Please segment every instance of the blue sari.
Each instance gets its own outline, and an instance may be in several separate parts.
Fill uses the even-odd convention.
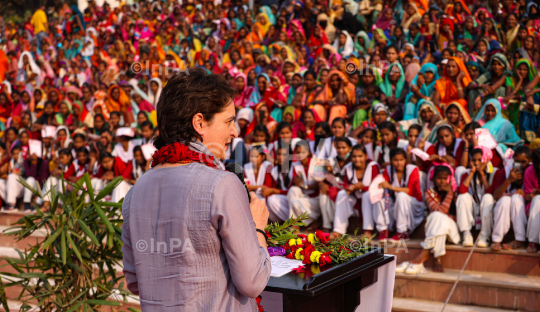
[[[422,66],[419,72],[415,78],[411,81],[411,85],[417,85],[418,74],[424,74],[427,72],[431,72],[434,74],[434,78],[432,82],[428,85],[424,84],[421,86],[419,86],[419,90],[422,95],[429,97],[433,92],[435,88],[436,81],[440,79],[438,72],[437,66],[432,63],[427,63]],[[404,118],[403,120],[407,120],[417,118],[417,113],[416,104],[412,103],[411,100],[414,94],[411,90],[405,99]]]
[[[489,99],[483,106],[475,119],[477,122],[485,118],[485,108],[489,105],[493,106],[497,113],[495,117],[491,120],[486,122],[482,127],[484,129],[488,129],[495,140],[504,151],[506,151],[507,147],[513,147],[523,145],[523,141],[516,133],[514,125],[508,120],[504,118],[502,114],[502,110],[500,102],[496,99]]]

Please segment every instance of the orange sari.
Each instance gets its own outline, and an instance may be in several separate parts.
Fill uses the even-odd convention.
[[[340,117],[344,118],[347,114],[347,107],[351,107],[354,106],[356,100],[355,87],[349,81],[347,76],[342,72],[338,70],[334,70],[329,73],[328,80],[323,91],[319,95],[317,99],[325,102],[333,100],[335,97],[330,86],[330,79],[333,75],[337,75],[341,78],[342,82],[343,90],[347,98],[346,104],[338,104],[332,105],[329,109],[329,117],[328,121],[331,125],[334,119]]]
[[[105,103],[108,111],[110,112],[117,111],[123,113],[127,112],[131,106],[131,102],[124,90],[117,85],[114,85],[109,88],[108,93],[108,97]],[[120,93],[118,101],[115,101],[112,97],[112,91],[117,87]]]
[[[464,99],[459,99],[458,95],[457,88],[454,84],[451,79],[448,75],[445,68],[445,70],[442,78],[437,81],[435,85],[435,89],[439,92],[440,98],[440,103],[441,103],[447,106],[452,102],[458,102],[463,108],[468,109],[468,102]],[[450,57],[449,60],[453,60],[458,64],[459,70],[464,72],[466,74],[462,79],[461,83],[463,88],[467,87],[472,80],[469,74],[465,65],[461,59],[457,57]]]

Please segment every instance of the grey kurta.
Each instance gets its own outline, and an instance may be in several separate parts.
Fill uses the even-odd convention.
[[[259,245],[253,219],[250,210],[245,188],[234,174],[197,163],[182,166],[153,169],[143,175],[125,197],[122,210],[123,216],[123,261],[128,290],[140,295],[142,311],[253,311],[254,298],[262,292],[268,281],[271,270],[270,258],[266,250]]]

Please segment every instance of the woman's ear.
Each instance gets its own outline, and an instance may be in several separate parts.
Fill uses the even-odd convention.
[[[203,137],[206,131],[206,125],[207,123],[202,113],[198,113],[194,115],[192,119],[192,125],[195,131],[202,137]]]

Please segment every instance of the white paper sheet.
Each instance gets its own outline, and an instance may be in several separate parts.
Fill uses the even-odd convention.
[[[154,145],[150,143],[149,143],[141,146],[141,149],[146,160],[149,160],[157,149],[156,149]]]
[[[383,183],[385,180],[382,174],[378,174],[374,179],[369,187],[370,200],[372,204],[373,204],[379,201],[384,198],[385,189],[381,188],[379,188],[380,183]]]
[[[42,136],[43,138],[48,137],[54,137],[57,127],[48,125],[44,125],[42,128],[42,132],[41,130]]]
[[[29,145],[29,155],[35,154],[37,157],[41,158],[42,156],[42,142],[38,140],[29,139],[28,143]]]
[[[410,152],[419,157],[424,161],[425,161],[429,160],[430,156],[425,152],[421,150],[418,148],[413,148]]]
[[[280,277],[292,271],[292,269],[296,268],[303,265],[301,260],[289,259],[283,256],[273,256],[275,257],[271,257],[271,264],[272,268],[271,272],[271,276],[276,277]]]

